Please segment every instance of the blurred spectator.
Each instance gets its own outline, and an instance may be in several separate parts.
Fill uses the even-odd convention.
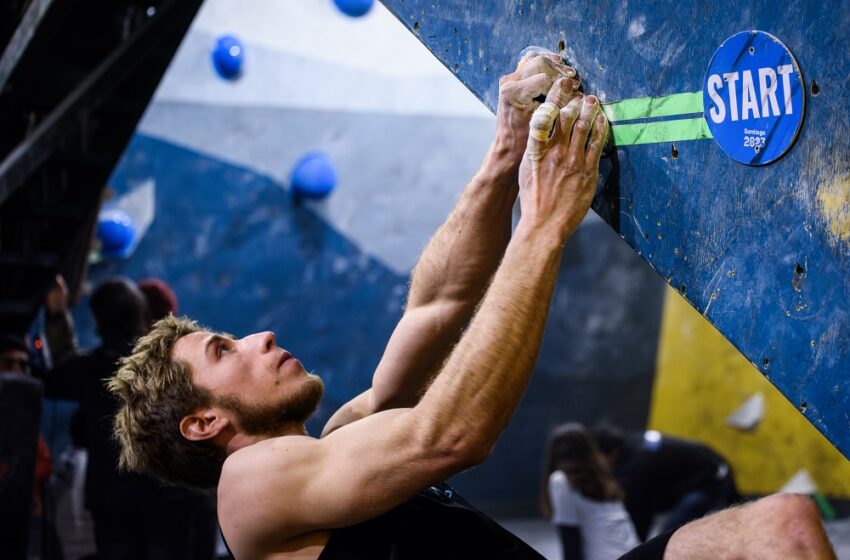
[[[614,426],[604,425],[594,429],[594,437],[625,494],[625,504],[640,538],[646,541],[655,514],[668,513],[661,526],[661,532],[671,531],[710,512],[727,507],[739,500],[732,471],[723,457],[705,445],[695,442],[663,435],[656,431],[628,435]]]
[[[44,326],[47,352],[50,363],[55,364],[60,363],[77,354],[77,344],[72,317],[68,311],[68,288],[62,276],[57,273],[53,285],[45,296],[45,304],[44,308],[45,320]]]
[[[83,426],[83,418],[78,408],[70,417],[71,445],[62,450],[55,470],[53,484],[56,507],[56,525],[66,560],[91,560],[96,558],[93,523],[91,516],[85,506],[85,477],[88,454],[81,441]]]
[[[545,460],[544,487],[541,493],[541,510],[556,525],[561,540],[564,560],[606,560],[618,558],[639,544],[635,530],[622,502],[622,492],[614,478],[588,430],[580,424],[570,423],[556,428],[550,436]]]
[[[34,531],[32,533],[33,538],[41,541],[40,547],[42,554],[45,558],[61,558],[55,536],[56,534],[52,518],[46,515],[46,507],[49,496],[49,482],[53,467],[51,455],[43,436],[39,435],[37,439],[32,509]],[[19,374],[32,375],[32,362],[30,352],[24,337],[8,334],[0,334],[0,374]]]
[[[72,340],[73,330],[67,311],[66,298],[50,310],[48,321],[66,326],[50,325],[46,331],[66,338],[48,342],[61,350],[54,353],[54,369],[46,377],[47,396],[77,401],[80,405],[82,428],[76,439],[84,441],[88,451],[85,491],[85,503],[93,518],[98,557],[112,559],[190,559],[208,560],[212,557],[215,534],[214,508],[208,496],[197,491],[166,486],[148,476],[121,472],[117,468],[118,448],[112,437],[112,420],[118,405],[105,388],[104,381],[114,373],[118,359],[129,350],[137,337],[147,332],[150,324],[150,310],[143,294],[132,280],[119,277],[105,280],[95,288],[90,299],[90,306],[102,344],[90,352],[77,354]]]
[[[7,373],[21,373],[27,375],[31,375],[31,361],[28,348],[23,338],[12,334],[0,334],[0,372]]]
[[[174,315],[179,315],[179,306],[176,296],[168,284],[161,280],[156,278],[147,278],[138,282],[139,288],[145,296],[150,310],[151,318],[151,323],[155,322],[165,317],[170,313]]]

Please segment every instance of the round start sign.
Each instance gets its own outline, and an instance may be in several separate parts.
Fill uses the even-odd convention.
[[[706,120],[715,140],[722,150],[735,160],[748,165],[765,165],[781,157],[794,142],[803,120],[805,93],[799,69],[790,51],[775,37],[762,31],[753,30],[739,33],[726,40],[716,51],[709,65],[704,82],[703,95]]]

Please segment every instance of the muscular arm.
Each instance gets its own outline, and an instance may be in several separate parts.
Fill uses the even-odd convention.
[[[516,166],[507,155],[497,155],[498,149],[493,148],[482,168],[466,188],[452,213],[426,246],[413,273],[405,313],[389,342],[384,355],[373,377],[372,390],[372,411],[415,405],[433,374],[437,371],[466,326],[480,301],[501,258],[510,237],[512,208],[517,195]]]
[[[413,272],[405,312],[389,341],[384,354],[374,374],[371,389],[340,409],[326,425],[324,435],[351,421],[382,410],[414,406],[457,342],[481,300],[502,257],[511,234],[511,217],[518,190],[517,177],[520,161],[526,146],[530,114],[540,105],[535,99],[548,91],[557,77],[576,75],[574,70],[562,64],[559,57],[533,54],[521,62],[516,72],[504,78],[500,85],[500,100],[497,112],[496,137],[480,169],[464,191],[451,214],[426,246]],[[576,79],[564,82],[570,92],[578,86]]]
[[[410,498],[418,490],[484,460],[521,400],[536,359],[565,239],[577,228],[590,203],[598,175],[598,159],[607,129],[603,116],[596,120],[598,105],[595,99],[585,102],[553,87],[549,94],[553,102],[545,104],[532,119],[532,134],[520,172],[520,195],[524,213],[473,321],[415,408],[384,411],[348,425],[319,440],[295,436],[271,439],[235,452],[225,464],[219,488],[220,517],[225,535],[238,552],[248,557],[283,547],[287,540],[314,531],[352,525],[374,517]],[[587,150],[584,145],[593,122],[597,123]],[[554,135],[547,141],[547,134],[554,124]]]
[[[294,537],[312,531],[352,525],[380,515],[426,487],[482,460],[521,398],[530,377],[560,257],[560,242],[519,227],[478,313],[449,360],[416,407],[379,412],[345,426],[319,440],[294,436],[268,440],[236,452],[225,463],[219,488],[220,517],[224,534],[237,556],[251,558]]]

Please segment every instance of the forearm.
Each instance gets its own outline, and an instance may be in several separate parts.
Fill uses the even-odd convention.
[[[473,311],[467,304],[449,301],[439,301],[407,310],[393,333],[380,363],[373,377],[368,409],[373,413],[388,409],[415,406],[457,342]]]
[[[555,54],[537,56],[539,53],[521,59],[515,72],[499,80],[499,102],[496,113],[496,136],[478,173],[464,192],[455,209],[423,252],[412,279],[408,303],[409,308],[427,304],[441,298],[469,302],[472,309],[467,309],[467,320],[478,303],[505,250],[511,231],[511,212],[518,193],[518,174],[528,138],[530,116],[537,104],[536,99],[549,91],[556,79],[576,75],[575,70],[564,65],[562,60]],[[579,85],[576,80],[564,80],[564,89],[571,91]]]
[[[496,269],[510,237],[512,208],[517,195],[516,170],[497,140],[479,171],[465,190],[452,213],[428,244],[414,272],[405,313],[388,344],[384,357],[374,375],[370,403],[372,412],[415,405],[468,324]]]
[[[454,210],[426,247],[413,273],[406,311],[373,378],[373,411],[398,406],[413,406],[444,362],[472,317],[502,259],[511,236],[511,213],[518,194],[519,169],[529,136],[529,118],[537,103],[535,99],[549,92],[557,78],[575,74],[574,70],[563,66],[557,56],[533,55],[522,59],[515,73],[500,79],[500,99],[497,113],[496,136],[481,168],[463,193]],[[557,91],[564,95],[578,84],[572,80],[559,80]]]
[[[502,149],[498,139],[489,151],[482,166],[465,189],[452,212],[425,248],[413,272],[407,308],[411,309],[440,300],[466,303],[467,320],[478,303],[503,254],[510,237],[512,209],[517,196],[517,161]]]
[[[537,355],[561,257],[563,240],[557,235],[536,231],[520,223],[478,312],[461,340],[415,410],[433,430],[434,437],[449,447],[473,448],[473,453],[487,453],[518,405],[529,381]]]
[[[45,312],[45,336],[51,357],[52,364],[55,366],[76,355],[77,355],[77,344],[72,317],[68,311]]]

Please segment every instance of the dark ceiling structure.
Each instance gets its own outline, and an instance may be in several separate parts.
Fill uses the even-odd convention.
[[[39,310],[45,293],[59,272],[64,276],[74,300],[79,293],[86,268],[100,204],[107,181],[172,58],[203,1],[199,0],[13,0],[0,4],[0,230],[0,331],[25,333]]]

